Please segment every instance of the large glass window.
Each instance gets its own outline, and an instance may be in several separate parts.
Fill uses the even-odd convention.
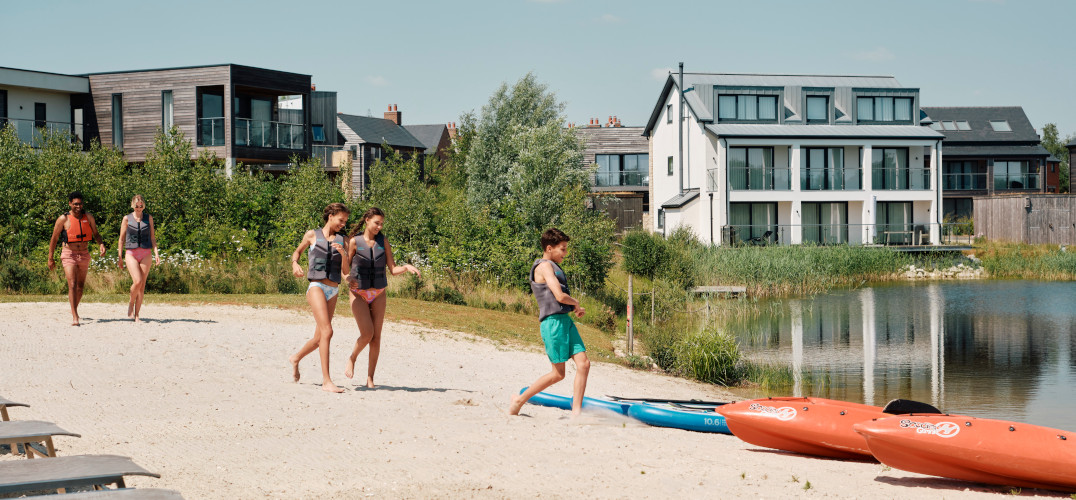
[[[648,185],[648,179],[649,163],[648,154],[626,154],[620,155],[599,154],[595,156],[595,162],[598,166],[595,179],[596,186],[643,186]]]
[[[807,123],[828,123],[829,112],[828,107],[828,97],[822,96],[810,96],[806,98],[807,116]]]
[[[778,228],[777,223],[777,203],[730,203],[729,214],[729,225],[733,226],[735,234],[733,241],[760,243],[766,243],[776,241]]]
[[[45,103],[34,103],[35,117],[34,128],[45,128],[47,124],[47,109]]]
[[[986,190],[986,175],[978,168],[978,162],[972,161],[945,161],[943,167],[943,189],[948,190]]]
[[[831,244],[848,243],[847,202],[821,203],[803,202],[801,206],[802,222],[802,235],[804,243]]]
[[[930,185],[929,174],[929,169],[923,168],[910,169],[908,161],[908,148],[873,148],[872,153],[872,189],[897,190],[916,190],[929,189]]]
[[[806,148],[804,156],[804,161],[800,172],[801,190],[860,190],[860,169],[855,167],[846,169],[844,159],[844,148]]]
[[[198,145],[205,146],[220,146],[225,145],[224,95],[222,87],[198,88]]]
[[[1034,189],[1038,189],[1038,175],[1032,170],[1028,161],[995,161],[993,169],[994,185],[994,190],[1003,190],[1012,189],[1017,190]]]
[[[112,118],[111,122],[112,134],[112,144],[118,149],[122,149],[123,145],[123,119],[122,94],[117,93],[112,95]]]
[[[857,97],[857,120],[864,122],[887,122],[908,123],[912,122],[912,98],[908,97]]]
[[[773,147],[731,147],[728,151],[728,170],[732,189],[747,190],[790,190],[789,171],[787,167],[776,168],[773,163]]]
[[[162,128],[165,134],[168,134],[174,123],[174,109],[173,94],[171,90],[164,90],[162,93]]]
[[[876,227],[878,242],[885,244],[910,244],[912,240],[912,217],[911,212],[912,206],[911,202],[878,202],[876,208]]]
[[[777,96],[771,95],[718,95],[718,120],[768,121],[777,122]]]

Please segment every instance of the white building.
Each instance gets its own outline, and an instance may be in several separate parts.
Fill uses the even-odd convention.
[[[86,137],[84,128],[86,116],[84,112],[90,91],[89,79],[85,77],[0,67],[0,127],[13,126],[16,134],[24,142],[36,144],[43,130],[71,133],[73,139],[81,145]]]
[[[919,89],[902,87],[893,77],[849,76],[811,76],[685,73],[684,109],[681,121],[679,74],[669,76],[643,133],[650,141],[650,198],[657,208],[651,230],[664,233],[682,225],[690,229],[703,241],[715,244],[760,243],[938,244],[942,213],[940,173],[943,134],[928,128],[929,118],[920,112]]]

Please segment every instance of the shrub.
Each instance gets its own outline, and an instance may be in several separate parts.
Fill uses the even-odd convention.
[[[451,287],[435,284],[432,291],[427,290],[422,292],[420,299],[431,302],[440,302],[458,305],[466,305],[466,300],[460,292]]]
[[[646,348],[649,356],[659,368],[667,372],[677,372],[679,367],[677,356],[677,343],[679,339],[679,335],[668,329],[651,329],[645,332],[641,332],[640,339]]]
[[[700,381],[723,385],[729,385],[737,383],[740,379],[738,364],[740,360],[741,354],[735,338],[730,334],[710,329],[686,335],[677,345],[677,356],[680,365],[685,374]]]

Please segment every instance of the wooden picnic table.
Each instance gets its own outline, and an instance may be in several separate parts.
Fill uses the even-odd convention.
[[[17,493],[30,491],[51,490],[115,484],[120,488],[125,488],[124,476],[139,475],[160,478],[159,474],[150,472],[134,463],[130,458],[116,455],[76,455],[40,460],[7,461],[0,463],[0,493]]]
[[[14,454],[20,444],[25,451],[27,458],[33,459],[35,454],[47,457],[56,457],[52,437],[58,435],[82,437],[78,434],[67,431],[50,422],[40,421],[7,421],[0,423],[0,444],[6,444],[10,445]],[[43,443],[46,451],[43,453],[33,448],[31,443]]]

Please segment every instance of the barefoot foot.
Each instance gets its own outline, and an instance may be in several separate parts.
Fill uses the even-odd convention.
[[[299,362],[300,360],[294,355],[288,357],[288,362],[292,365],[293,371],[293,377],[295,382],[298,382],[300,379]]]
[[[338,387],[330,381],[326,381],[328,382],[323,382],[322,389],[324,391],[334,393],[341,393],[345,392],[345,389]]]
[[[80,320],[78,317],[74,317],[72,321],[71,326],[80,326]]]
[[[349,358],[344,373],[346,378],[350,379],[353,378],[354,372],[354,367],[356,362],[356,358]]]
[[[372,389],[376,388],[376,386],[372,378],[368,378],[366,383],[366,387],[370,389]]]
[[[520,395],[514,395],[510,400],[510,404],[508,410],[508,415],[518,415],[525,401],[523,401]]]

